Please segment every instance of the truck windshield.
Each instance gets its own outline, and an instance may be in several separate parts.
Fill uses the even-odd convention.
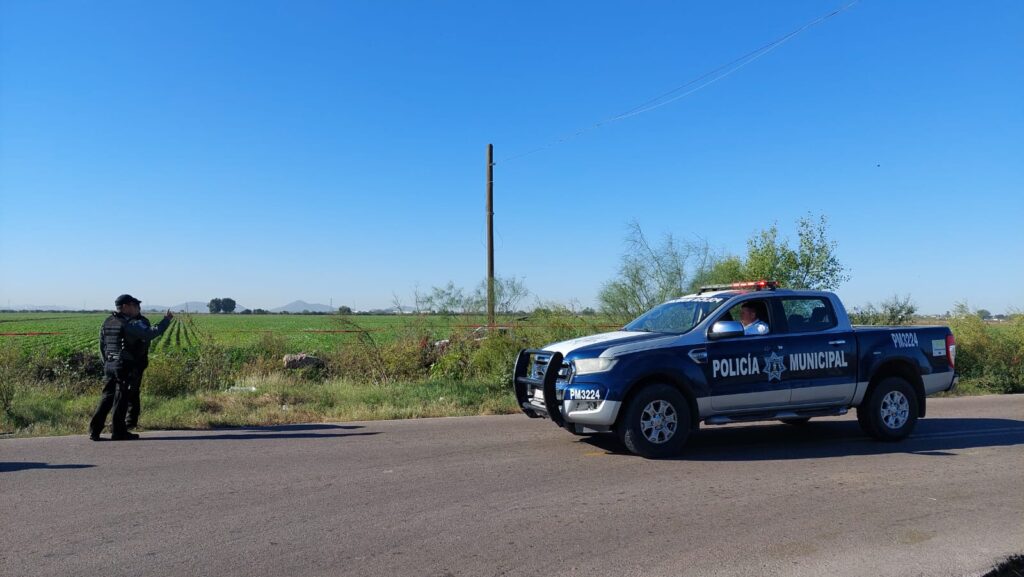
[[[716,297],[684,297],[684,298],[662,304],[652,309],[625,326],[625,330],[636,331],[680,334],[688,332],[722,304],[727,299]]]

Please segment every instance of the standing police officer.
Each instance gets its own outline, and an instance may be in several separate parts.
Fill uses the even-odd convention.
[[[126,426],[126,418],[131,386],[136,372],[141,376],[140,364],[148,353],[148,343],[165,332],[173,315],[169,310],[157,326],[151,327],[136,320],[140,315],[140,301],[127,293],[118,297],[115,301],[117,311],[104,321],[100,334],[101,355],[104,361],[105,382],[99,404],[89,426],[89,438],[98,442],[108,414],[113,408],[111,440],[129,440],[138,438],[137,434],[129,433]]]

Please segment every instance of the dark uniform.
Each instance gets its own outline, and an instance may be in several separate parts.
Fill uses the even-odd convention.
[[[135,438],[128,434],[126,423],[127,412],[132,393],[131,388],[137,377],[140,381],[144,365],[148,360],[148,342],[164,333],[170,323],[170,319],[164,318],[155,328],[137,321],[117,311],[104,321],[100,334],[100,347],[104,365],[105,384],[101,394],[100,402],[90,423],[90,437],[97,440],[104,427],[107,415],[113,410],[111,429],[113,439]],[[135,405],[136,418],[138,404]]]
[[[129,429],[137,428],[141,409],[140,400],[140,391],[143,374],[148,365],[148,354],[150,346],[150,340],[138,340],[136,350],[132,352],[136,359],[135,370],[131,371],[127,397],[126,426]],[[142,314],[129,321],[130,324],[137,325],[148,330],[152,327],[150,321]]]

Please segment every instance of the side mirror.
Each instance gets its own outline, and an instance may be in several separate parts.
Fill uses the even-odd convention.
[[[719,321],[715,322],[708,334],[708,340],[717,340],[725,338],[730,338],[739,337],[744,335],[744,327],[739,321]]]

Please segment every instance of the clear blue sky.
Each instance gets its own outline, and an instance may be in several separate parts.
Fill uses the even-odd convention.
[[[791,236],[795,219],[809,211],[825,213],[852,279],[837,291],[851,306],[909,292],[924,312],[944,312],[961,300],[997,312],[1024,305],[1024,190],[1024,2],[863,1],[723,80],[669,105],[518,160],[502,160],[626,110],[757,48],[840,5],[838,0],[663,2],[100,2],[35,2],[10,0],[0,5],[0,303],[105,307],[122,291],[162,305],[229,295],[247,307],[274,307],[296,299],[362,308],[388,307],[395,293],[409,304],[413,290],[449,282],[471,287],[485,276],[484,163],[486,143],[495,143],[497,273],[523,278],[538,299],[589,305],[618,268],[627,223],[635,218],[650,236],[703,237],[722,250],[741,253],[749,236],[775,221]]]

